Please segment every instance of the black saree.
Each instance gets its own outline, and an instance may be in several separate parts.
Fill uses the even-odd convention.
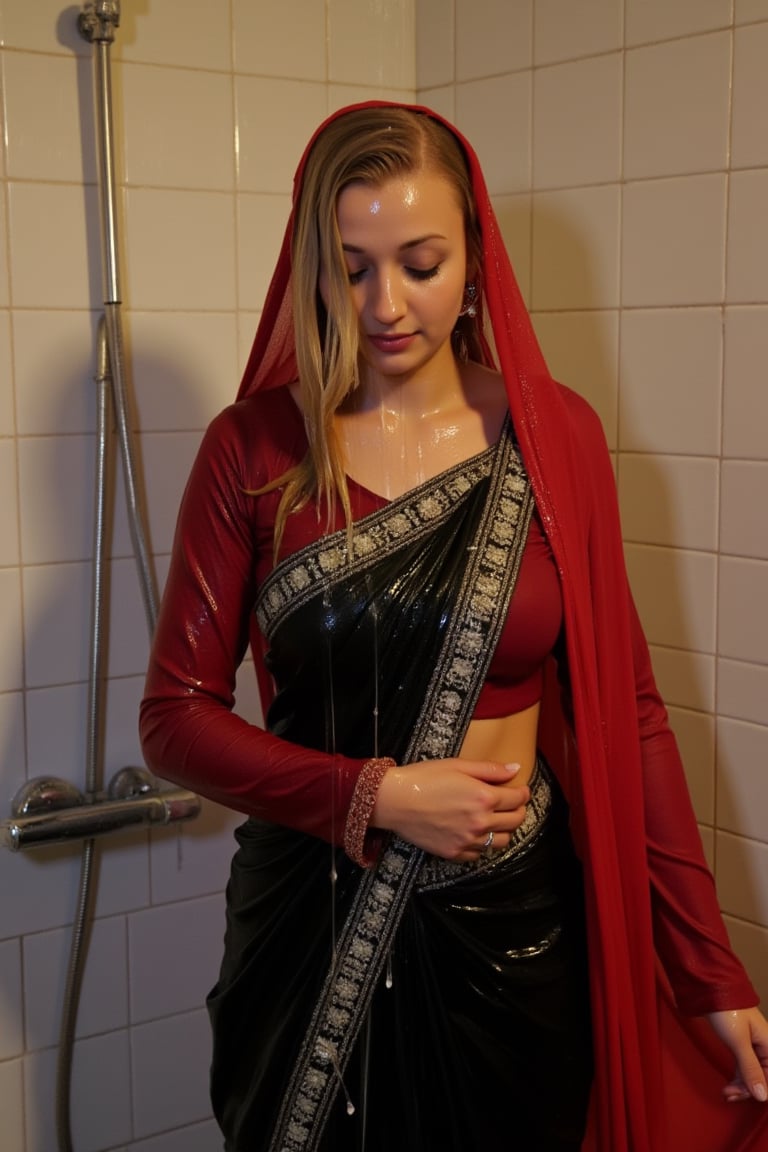
[[[545,1121],[535,1109],[536,1142],[512,1147],[578,1148],[589,1077],[588,1041],[578,869],[571,852],[563,803],[542,764],[537,771],[528,815],[511,849],[476,866],[449,865],[391,837],[376,869],[364,870],[324,842],[252,819],[240,828],[228,893],[226,948],[220,978],[208,1001],[215,1036],[211,1097],[230,1152],[358,1152],[479,1149],[498,1134],[515,1084],[531,1099],[547,1068],[563,1079]],[[356,524],[351,555],[343,531],[322,539],[281,563],[261,591],[257,608],[278,692],[268,717],[269,730],[296,743],[355,756],[389,755],[401,763],[458,754],[512,594],[533,504],[527,481],[508,425],[498,444]],[[510,1130],[524,1134],[526,1124],[510,1116]]]

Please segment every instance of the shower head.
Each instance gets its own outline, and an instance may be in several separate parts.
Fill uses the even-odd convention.
[[[120,0],[94,0],[94,2],[86,4],[85,9],[78,15],[78,28],[82,37],[90,42],[113,42],[115,31],[120,22]]]

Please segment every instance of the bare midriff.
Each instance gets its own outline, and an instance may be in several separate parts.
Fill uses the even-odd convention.
[[[527,783],[532,774],[536,759],[538,722],[540,706],[538,702],[523,710],[507,716],[474,720],[470,723],[460,753],[461,758],[475,761],[488,760],[507,764],[516,763],[520,765],[520,771],[509,783],[518,786]]]

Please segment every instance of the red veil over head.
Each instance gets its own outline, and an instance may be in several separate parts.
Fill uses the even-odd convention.
[[[565,725],[559,703],[544,702],[541,740],[569,799],[576,843],[585,864],[596,1071],[590,1147],[605,1152],[739,1152],[768,1150],[768,1117],[753,1103],[727,1107],[720,1099],[721,1086],[733,1070],[707,1029],[678,1015],[655,956],[658,950],[683,1010],[694,1013],[757,1003],[754,991],[729,947],[719,917],[673,738],[663,723],[643,721],[664,711],[645,709],[645,701],[657,699],[648,654],[628,590],[612,468],[599,421],[585,402],[550,377],[512,270],[475,151],[453,126],[427,108],[374,101],[353,107],[404,107],[432,117],[452,131],[465,151],[482,234],[484,300],[512,417],[539,511],[559,569],[564,603],[572,716]],[[291,214],[238,398],[297,379],[291,294]],[[710,978],[702,994],[701,939],[689,940],[690,902],[706,909],[699,932],[706,938]],[[352,110],[341,109],[317,129],[302,158],[294,183],[294,205],[312,144],[328,123]]]

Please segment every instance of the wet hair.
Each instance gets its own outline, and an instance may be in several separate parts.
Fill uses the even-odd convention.
[[[297,200],[291,246],[294,329],[299,382],[309,444],[307,458],[287,476],[276,524],[276,549],[288,514],[314,498],[331,519],[335,496],[339,496],[349,528],[351,513],[342,454],[334,429],[334,413],[358,384],[358,319],[349,293],[349,276],[337,220],[337,202],[342,191],[353,182],[376,187],[393,178],[429,170],[446,178],[453,188],[464,219],[467,254],[467,278],[475,283],[479,297],[482,250],[470,175],[461,145],[449,129],[426,114],[391,106],[354,109],[329,122],[316,139],[307,157]],[[477,360],[481,355],[476,319],[472,316],[458,317],[453,339],[456,355]],[[320,299],[318,285],[323,270],[326,304]]]

